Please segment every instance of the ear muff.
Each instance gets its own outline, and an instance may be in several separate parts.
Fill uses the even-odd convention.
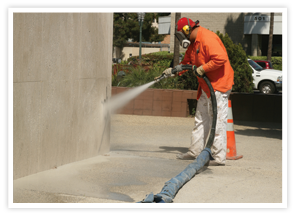
[[[185,34],[188,35],[190,30],[190,27],[187,25],[185,25],[182,29]]]
[[[187,36],[190,32],[191,28],[190,23],[188,18],[187,17],[188,24],[183,27],[182,29]]]

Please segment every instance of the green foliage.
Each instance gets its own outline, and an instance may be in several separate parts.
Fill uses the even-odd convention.
[[[118,86],[119,80],[118,82],[117,75],[112,74],[112,86]]]
[[[283,71],[282,70],[282,57],[271,57],[271,61],[274,69],[279,70]],[[249,56],[250,59],[255,60],[267,60],[267,56]]]
[[[182,84],[182,89],[187,90],[197,90],[198,88],[198,80],[196,76],[194,75],[192,71],[188,71],[186,72],[182,75],[178,77],[177,76],[178,83]]]
[[[115,86],[119,85],[125,87],[134,87],[142,85],[151,82],[155,77],[160,76],[165,69],[169,68],[174,55],[173,53],[168,53],[167,51],[158,52],[142,55],[142,59],[140,61],[138,57],[139,56],[135,56],[128,58],[127,62],[130,65],[116,65],[117,71],[123,70],[126,74],[123,80],[119,83],[114,75],[112,81],[112,85]],[[155,84],[150,88],[170,89],[198,90],[198,81],[195,75],[191,71],[187,71],[186,73],[179,77],[171,78],[166,78]]]
[[[114,13],[113,36],[113,46],[116,47],[123,48],[126,41],[130,38],[134,39],[135,42],[139,42],[140,28],[138,20],[138,16],[137,13]],[[146,13],[144,19],[144,21],[142,27],[142,42],[158,42],[163,41],[163,40],[165,36],[163,35],[159,35],[158,32],[158,28],[152,26],[154,19],[158,17],[158,13]]]
[[[229,34],[225,34],[225,36],[218,31],[216,33],[220,38],[224,45],[227,51],[230,62],[232,67],[234,71],[234,83],[232,91],[235,92],[239,92],[252,93],[253,91],[253,82],[252,71],[248,63],[246,54],[241,45],[242,44],[234,44],[233,42],[228,35]]]
[[[165,68],[161,67],[154,67],[154,68],[147,71],[143,68],[141,66],[137,66],[135,67],[129,67],[131,68],[131,72],[127,74],[126,75],[121,81],[119,85],[119,86],[126,87],[136,87],[150,82],[154,80],[154,78],[162,74],[162,73]],[[151,88],[166,88],[171,89],[174,85],[174,79],[170,78],[166,80],[165,79],[163,80],[159,83],[154,84]]]
[[[123,60],[118,64],[128,64],[128,61],[127,60]]]
[[[271,60],[272,64],[274,69],[281,70],[282,72],[282,57],[272,57]]]
[[[171,62],[173,59],[173,53],[169,53],[165,51],[161,51],[163,52],[159,52],[148,54],[142,56],[141,62],[138,57],[130,57],[127,61],[131,66],[135,66],[129,75],[125,77],[124,82],[120,83],[120,86],[124,86],[128,87],[137,86],[147,83],[151,81],[156,77],[162,74],[164,70],[170,67]],[[186,73],[179,77],[172,78],[168,78],[164,79],[157,83],[152,86],[151,88],[171,89],[198,90],[198,81],[195,75],[191,71],[187,71]],[[150,66],[150,69],[143,70],[145,66]]]
[[[151,54],[145,54],[141,56],[141,60],[139,60],[139,56],[133,56],[127,59],[127,62],[134,65],[140,65],[138,64],[145,65],[155,66],[154,65],[169,67],[170,63],[173,58],[173,54],[169,53],[165,51],[161,51],[163,52],[149,53]]]

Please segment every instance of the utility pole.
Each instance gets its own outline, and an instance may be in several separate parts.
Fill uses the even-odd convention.
[[[179,41],[175,35],[174,36],[174,51],[173,66],[174,67],[179,64],[179,53],[180,49],[179,46],[179,44],[180,46]],[[176,26],[177,22],[181,17],[181,13],[175,13],[175,24]],[[176,32],[176,29],[175,30]]]
[[[140,35],[139,50],[139,59],[141,62],[141,54],[142,38],[142,25],[144,20],[145,14],[144,12],[139,12],[138,14],[138,18],[140,29]]]
[[[270,20],[269,38],[268,48],[267,59],[269,61],[271,61],[272,51],[273,34],[274,16],[274,13],[271,13]]]

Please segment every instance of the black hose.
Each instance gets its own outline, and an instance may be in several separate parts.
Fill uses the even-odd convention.
[[[169,203],[173,201],[173,199],[180,188],[194,176],[209,160],[213,160],[211,153],[211,147],[214,141],[216,124],[217,116],[217,103],[215,93],[213,88],[209,80],[205,74],[202,78],[204,79],[209,88],[211,97],[213,116],[212,124],[209,136],[205,148],[194,161],[194,162],[187,166],[187,168],[178,175],[170,180],[166,182],[160,193],[154,195],[151,192],[144,200],[138,203]],[[192,65],[179,65],[172,69],[172,75],[183,70],[194,70]]]
[[[213,88],[207,76],[204,73],[204,76],[202,77],[205,81],[209,88],[210,92],[212,106],[213,116],[212,124],[209,137],[207,142],[206,144],[206,148],[211,148],[212,144],[213,145],[215,134],[216,125],[217,117],[217,103],[215,93]],[[178,72],[180,67],[179,66],[181,66],[181,69],[184,70],[193,70],[193,65],[180,65],[176,67],[172,69],[172,73],[174,74]]]
[[[209,80],[205,74],[203,78],[204,79],[209,88],[211,97],[212,109],[213,113],[213,117],[211,129],[209,137],[207,143],[206,147],[210,149],[213,144],[215,135],[215,131],[217,118],[217,103],[215,93],[213,88]]]

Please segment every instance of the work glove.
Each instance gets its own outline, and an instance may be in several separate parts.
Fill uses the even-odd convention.
[[[176,74],[172,74],[172,69],[174,68],[169,67],[171,68],[167,68],[167,69],[163,71],[163,75],[164,74],[168,77],[172,77],[176,76]]]
[[[194,74],[198,77],[202,77],[201,78],[204,76],[205,72],[202,66],[197,67],[195,66],[194,66],[194,72],[193,70]]]
[[[154,80],[156,80],[164,76],[163,75],[167,76],[165,77],[175,77],[176,75],[177,74],[172,74],[172,68],[170,68],[172,67],[168,68],[161,73],[163,74],[159,76],[154,78]]]

